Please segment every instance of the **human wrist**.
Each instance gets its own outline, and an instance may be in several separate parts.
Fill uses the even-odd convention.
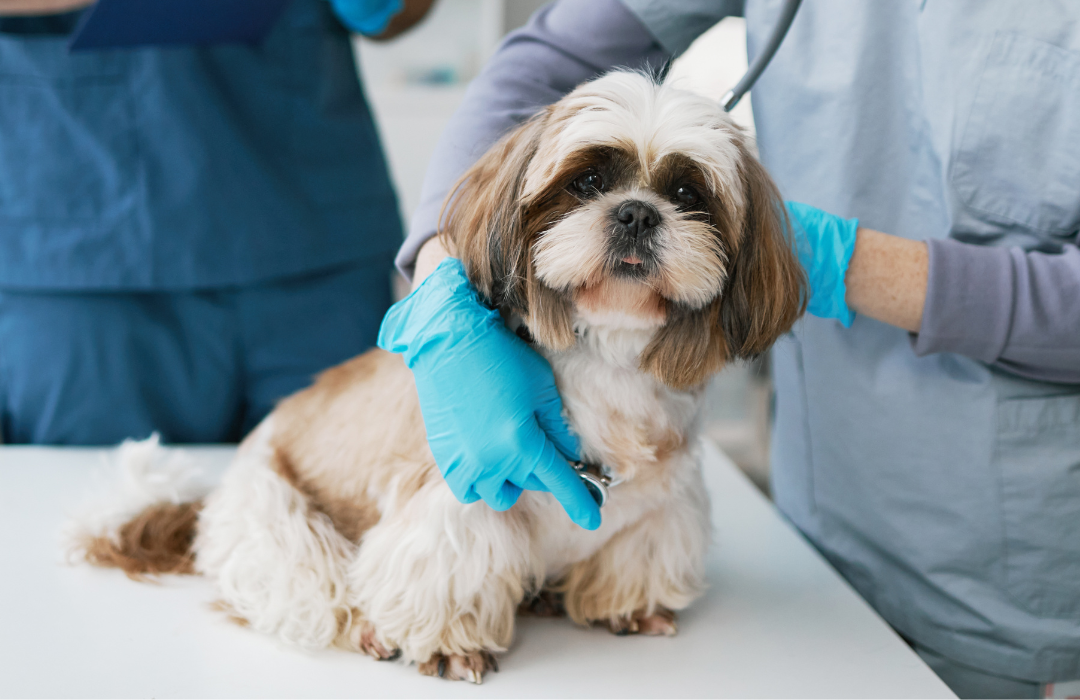
[[[393,305],[386,315],[381,326],[377,343],[379,347],[390,352],[401,354],[410,368],[421,352],[446,342],[459,342],[467,336],[501,323],[498,311],[485,305],[468,279],[461,260],[446,256],[406,298]]]
[[[439,265],[443,260],[451,255],[449,251],[444,244],[440,236],[434,235],[421,245],[416,254],[412,279],[412,289],[416,289]]]
[[[860,228],[846,276],[846,302],[859,313],[912,332],[919,332],[925,304],[929,266],[929,253],[925,242],[898,237],[867,228]]]

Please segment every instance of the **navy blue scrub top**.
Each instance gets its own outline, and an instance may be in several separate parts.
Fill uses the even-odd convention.
[[[307,272],[394,251],[400,245],[402,228],[382,149],[356,73],[348,35],[325,0],[293,0],[261,46],[166,47],[68,52],[66,43],[79,13],[37,18],[0,18],[0,288],[167,290],[240,285]]]

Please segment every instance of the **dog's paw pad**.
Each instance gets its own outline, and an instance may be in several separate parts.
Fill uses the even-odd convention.
[[[489,670],[498,672],[498,665],[494,655],[486,651],[477,651],[464,655],[452,654],[448,655],[436,654],[426,661],[418,664],[419,672],[425,675],[436,676],[449,680],[464,680],[477,684],[481,684],[484,674]]]
[[[378,640],[375,628],[370,622],[355,616],[347,635],[348,646],[377,660],[384,661],[390,661],[399,658],[401,654],[400,650],[395,648],[389,648]]]
[[[631,615],[607,621],[607,626],[612,633],[620,636],[637,634],[649,636],[676,636],[678,629],[675,613],[665,608],[657,608],[653,613],[647,614],[643,611],[638,611]]]

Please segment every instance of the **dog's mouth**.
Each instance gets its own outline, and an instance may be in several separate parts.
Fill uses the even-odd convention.
[[[611,248],[608,254],[608,270],[613,277],[644,282],[655,276],[659,271],[659,261],[651,250],[650,246],[628,241],[617,241]]]

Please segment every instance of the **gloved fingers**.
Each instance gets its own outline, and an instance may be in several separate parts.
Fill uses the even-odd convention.
[[[498,482],[489,480],[478,482],[473,487],[487,505],[497,511],[506,511],[516,503],[522,492],[522,488],[507,481]]]
[[[543,492],[550,492],[550,489],[533,474],[530,474],[523,485],[524,489]]]
[[[586,529],[596,529],[600,523],[599,508],[580,479],[541,429],[537,421],[531,421],[521,428],[520,436],[522,440],[520,453],[523,457],[533,456],[527,463],[527,474],[531,474],[541,481],[560,502],[571,519],[580,526]],[[514,479],[515,484],[523,482]]]
[[[481,498],[471,484],[464,484],[458,483],[454,478],[447,478],[444,476],[447,485],[457,500],[462,503],[466,504],[473,503]]]
[[[539,427],[562,455],[569,460],[580,460],[580,440],[572,431],[563,414],[563,404],[552,378],[549,387],[544,388],[534,414]]]
[[[561,504],[569,517],[579,526],[588,530],[595,530],[601,525],[600,510],[595,501],[572,467],[551,449],[549,459],[537,466],[533,475],[545,485]]]

